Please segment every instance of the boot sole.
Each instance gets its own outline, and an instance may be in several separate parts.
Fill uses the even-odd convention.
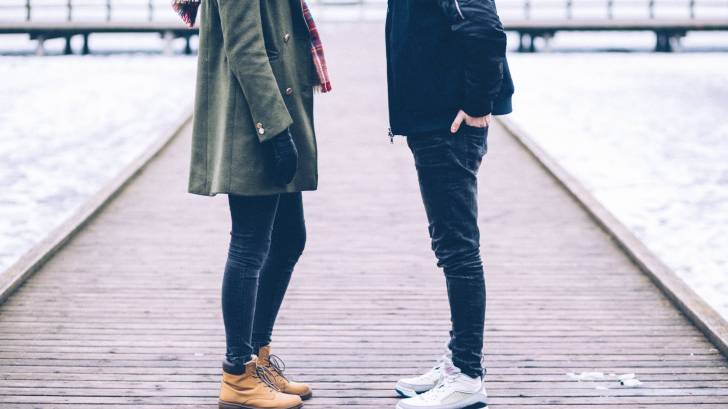
[[[310,392],[304,395],[300,395],[300,398],[305,401],[306,400],[308,400],[312,398],[313,394],[314,393]]]
[[[232,403],[223,401],[219,401],[218,405],[219,409],[261,409],[254,407],[248,406]],[[299,404],[299,405],[294,406],[284,409],[298,409],[302,408],[303,404]]]

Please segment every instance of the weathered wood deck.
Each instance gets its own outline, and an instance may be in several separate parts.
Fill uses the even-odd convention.
[[[224,342],[219,306],[220,277],[226,251],[228,224],[224,197],[209,199],[185,194],[189,136],[188,127],[157,160],[89,225],[0,308],[0,408],[214,408]],[[487,376],[492,408],[712,408],[728,408],[728,363],[623,254],[559,185],[501,128],[494,127],[482,175],[480,220],[488,269]],[[297,270],[275,334],[274,350],[287,361],[290,376],[314,384],[316,397],[305,405],[312,408],[392,408],[396,401],[392,386],[399,376],[424,370],[442,350],[449,322],[444,282],[431,254],[412,161],[403,140],[391,145],[387,142],[381,28],[377,25],[338,26],[325,30],[336,92],[317,99],[322,181],[319,192],[305,194],[309,236],[308,249]],[[566,372],[635,373],[645,384],[640,388],[622,388],[615,382],[578,382],[568,379]]]

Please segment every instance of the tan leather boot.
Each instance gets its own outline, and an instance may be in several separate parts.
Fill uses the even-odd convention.
[[[312,398],[312,390],[307,384],[290,381],[284,375],[285,366],[280,358],[270,353],[271,351],[270,346],[264,346],[259,349],[258,362],[259,366],[267,368],[273,376],[275,386],[281,391],[285,393],[300,396],[302,400],[306,400]]]
[[[260,370],[257,366],[257,360],[255,357],[250,362],[246,363],[245,372],[241,375],[235,375],[224,372],[221,387],[219,403],[219,409],[297,409],[302,407],[302,402],[300,397],[295,395],[282,393],[274,389],[261,378]]]

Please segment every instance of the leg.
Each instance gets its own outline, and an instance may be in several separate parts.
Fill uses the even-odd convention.
[[[261,347],[270,344],[273,327],[288,286],[294,268],[305,247],[306,237],[306,232],[301,193],[281,194],[273,229],[270,251],[261,272],[256,305],[253,332],[253,345],[256,351]]]
[[[279,199],[279,195],[250,197],[229,195],[229,202],[232,221],[232,228],[230,246],[222,284],[222,306],[226,335],[227,352],[224,367],[227,373],[242,374],[246,363],[250,360],[253,350],[251,339],[259,274],[270,247],[271,233]]]
[[[84,33],[83,36],[83,42],[82,53],[83,55],[87,55],[90,54],[89,39],[90,33]]]
[[[449,347],[453,354],[453,363],[466,375],[474,377],[483,376],[482,356],[485,307],[485,284],[479,246],[480,237],[477,222],[477,173],[486,148],[487,130],[465,127],[456,136],[447,133],[409,137],[408,144],[414,155],[419,179],[421,192],[429,223],[429,231],[432,241],[432,247],[445,274],[451,311],[452,329]]]
[[[73,52],[71,44],[72,36],[66,36],[65,38],[64,55],[69,55],[73,54]]]

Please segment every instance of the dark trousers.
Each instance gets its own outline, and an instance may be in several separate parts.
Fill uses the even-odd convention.
[[[239,374],[244,373],[244,365],[259,348],[270,343],[272,330],[294,268],[305,246],[306,234],[301,192],[269,196],[241,196],[229,195],[229,204],[232,221],[231,241],[222,284],[222,306],[227,348],[226,359],[223,366],[228,373]]]
[[[483,375],[482,356],[485,312],[485,292],[484,271],[480,255],[479,240],[477,194],[477,173],[487,148],[487,129],[464,126],[454,135],[448,131],[408,136],[407,142],[414,156],[422,196],[428,219],[432,248],[445,275],[450,306],[452,326],[449,345],[453,355],[453,362],[464,374],[474,377]]]

